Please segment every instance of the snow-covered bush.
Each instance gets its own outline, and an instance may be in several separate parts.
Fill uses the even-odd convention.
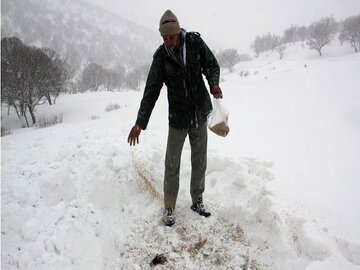
[[[37,123],[33,126],[37,128],[42,128],[51,126],[55,125],[59,123],[62,123],[63,119],[63,113],[59,113],[61,114],[56,114],[48,117],[44,116],[39,117]]]
[[[105,109],[106,112],[110,112],[111,111],[120,109],[122,107],[118,104],[116,103],[112,103],[108,105]]]
[[[239,74],[240,77],[247,77],[249,75],[249,71],[245,70],[242,70]]]
[[[89,118],[89,120],[96,120],[100,118],[98,115],[91,115]]]
[[[6,128],[2,127],[1,128],[1,137],[9,135],[13,134],[12,133],[11,129]]]

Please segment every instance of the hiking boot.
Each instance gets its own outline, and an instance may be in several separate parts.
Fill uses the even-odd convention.
[[[201,198],[199,199],[198,199],[196,203],[193,203],[193,205],[191,207],[192,210],[196,212],[200,215],[205,217],[209,217],[211,214],[210,212],[206,211],[202,200]]]
[[[166,209],[165,210],[165,211],[163,215],[163,221],[166,226],[171,226],[175,223],[175,219],[174,210],[173,208],[168,208]]]

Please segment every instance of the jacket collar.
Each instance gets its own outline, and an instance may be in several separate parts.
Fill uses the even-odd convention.
[[[187,33],[185,29],[181,28],[180,31],[180,37],[181,41],[180,42],[180,46],[179,53],[177,53],[172,49],[167,48],[164,44],[164,46],[167,53],[170,57],[178,62],[183,65],[186,66],[186,35]]]

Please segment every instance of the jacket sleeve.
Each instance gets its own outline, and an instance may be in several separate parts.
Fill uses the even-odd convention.
[[[219,85],[220,69],[219,65],[213,53],[202,39],[203,38],[199,37],[200,41],[200,48],[201,58],[202,72],[205,76],[207,80],[210,87],[214,85]]]
[[[163,76],[161,63],[160,59],[154,57],[152,64],[149,71],[144,92],[143,96],[138,113],[136,123],[138,125],[144,130],[145,130],[149,121],[152,111],[159,96],[161,89],[163,85]]]

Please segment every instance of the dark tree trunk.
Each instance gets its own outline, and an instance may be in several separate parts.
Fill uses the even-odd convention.
[[[28,127],[30,127],[26,114],[26,112],[24,112],[23,116],[24,116],[27,126]]]
[[[46,99],[48,100],[49,105],[53,105],[52,104],[51,96],[50,95],[46,95]]]
[[[18,110],[18,108],[16,104],[14,104],[14,107],[17,115],[20,120],[21,116]]]
[[[28,106],[28,109],[31,116],[33,125],[36,124],[36,118],[34,113],[34,109],[30,106]]]

